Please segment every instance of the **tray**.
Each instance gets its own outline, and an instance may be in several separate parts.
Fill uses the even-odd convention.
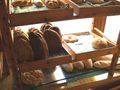
[[[13,8],[10,9],[11,13],[10,15],[9,13],[10,23],[11,21],[10,26],[28,25],[31,24],[46,22],[55,21],[62,20],[66,20],[67,18],[71,18],[73,15],[73,10],[70,6],[69,8],[69,5],[63,2],[64,4],[61,8],[55,9],[49,9],[45,6],[38,8],[37,9],[35,5],[34,5],[22,8],[19,7]]]
[[[102,15],[103,16],[116,15],[120,14],[120,2],[113,0],[115,1],[110,1],[110,0],[107,2],[99,4],[92,4],[91,2],[87,2],[89,1],[82,3],[84,4],[75,3],[74,0],[69,0],[69,2],[70,6],[74,8],[74,12],[77,16],[82,18],[87,17],[101,16]]]
[[[68,63],[72,61],[72,57],[69,52],[67,52],[64,48],[64,46],[60,51],[49,55],[49,57],[43,60],[37,60],[29,62],[22,63],[18,65],[20,70],[20,72],[24,72],[37,69],[39,68],[40,69],[52,67],[54,67],[58,65],[65,64],[63,63]]]
[[[117,50],[116,46],[115,46],[109,42],[108,41],[109,45],[107,48],[98,49],[94,49],[92,46],[92,41],[94,38],[98,38],[99,37],[99,38],[101,37],[97,35],[91,32],[84,32],[82,33],[73,33],[73,35],[76,35],[79,40],[77,41],[79,42],[70,43],[66,43],[65,41],[66,46],[67,47],[65,48],[70,50],[68,51],[73,53],[73,57],[76,59],[74,61],[80,60],[84,60],[89,59],[95,57],[93,58],[97,57],[109,54],[112,54],[117,52]]]
[[[67,83],[70,83],[76,81],[80,79],[92,77],[102,74],[106,73],[109,71],[106,69],[95,69],[97,68],[88,69],[80,71],[75,71],[71,73],[68,73],[63,70],[60,66],[57,66],[54,72],[52,73],[44,73],[45,77],[45,78],[42,84],[35,85],[31,86],[32,85],[27,85],[23,84],[24,90],[36,90],[37,87],[37,90],[39,89],[43,89],[41,88],[51,85],[59,85]]]

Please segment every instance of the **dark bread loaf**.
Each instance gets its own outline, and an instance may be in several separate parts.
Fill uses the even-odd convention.
[[[14,53],[17,61],[19,62],[17,63],[21,63],[33,60],[34,55],[33,54],[32,48],[29,42],[29,40],[26,34],[23,32],[19,30],[16,30],[13,32],[14,36],[14,41],[13,45],[14,49]]]
[[[46,30],[44,33],[44,37],[47,43],[49,50],[50,53],[53,53],[59,51],[62,47],[62,43],[60,35],[55,31],[53,30],[48,29],[50,30]]]
[[[34,59],[43,59],[47,58],[49,53],[48,54],[48,49],[47,44],[42,34],[43,33],[38,30],[33,28],[31,29],[30,29],[28,33],[31,45],[33,49],[34,55]]]
[[[59,28],[55,26],[52,26],[48,29],[56,31],[62,38],[61,32]]]

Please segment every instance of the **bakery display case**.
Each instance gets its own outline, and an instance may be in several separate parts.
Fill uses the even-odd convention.
[[[15,80],[16,89],[19,90],[29,89],[33,89],[38,87],[42,87],[46,86],[50,84],[59,85],[67,83],[73,78],[79,79],[77,77],[79,76],[84,78],[89,77],[88,73],[95,76],[94,72],[102,73],[107,72],[109,73],[108,77],[113,77],[114,72],[118,59],[120,51],[120,36],[119,34],[117,42],[114,42],[107,38],[102,31],[103,31],[105,24],[105,18],[103,17],[106,17],[110,15],[119,15],[120,13],[119,8],[120,10],[120,2],[115,0],[108,0],[104,2],[95,4],[97,3],[90,2],[90,0],[83,1],[78,3],[79,2],[74,2],[74,0],[55,0],[51,2],[51,0],[42,0],[38,2],[33,1],[11,0],[2,0],[2,2],[0,5],[0,12],[2,12],[2,15],[0,17],[0,25],[3,42],[4,47],[3,49],[6,58],[10,64],[11,68],[13,72],[13,76]],[[93,17],[94,19],[93,31],[89,32],[88,32],[73,33],[69,35],[73,35],[78,38],[75,41],[67,42],[64,38],[65,35],[61,35],[60,31],[52,26],[49,22],[59,21],[64,20],[79,19],[83,18],[87,18],[89,17]],[[99,69],[95,68],[92,64],[92,68],[79,71],[80,70],[75,70],[71,73],[66,72],[65,70],[72,71],[73,67],[70,63],[74,63],[80,61],[86,61],[90,59],[109,54],[113,54],[112,62],[111,62],[110,66],[106,69]],[[44,37],[48,47],[48,49],[54,51],[53,47],[57,47],[60,45],[61,48],[56,52],[52,53],[50,52],[46,49],[45,53],[49,52],[49,55],[45,54],[45,58],[40,59],[38,58],[36,59],[30,54],[31,58],[31,60],[23,62],[24,63],[19,63],[18,60],[27,57],[26,53],[30,53],[28,48],[30,45],[34,52],[35,45],[38,45],[36,51],[37,52],[45,51],[43,49],[46,45],[40,44],[44,42],[43,39]],[[32,28],[30,32],[25,35],[21,32],[19,32],[15,35],[14,35],[17,26],[27,25],[34,24],[38,24],[36,23],[42,23],[48,24],[50,25],[41,27],[42,29],[38,30],[34,28]],[[102,44],[103,47],[97,48],[93,45],[93,41],[97,38],[105,40],[107,45]],[[27,85],[23,84],[23,82],[26,78],[28,78],[34,82],[30,81],[30,83],[37,82],[36,78],[40,79],[38,78],[41,77],[40,80],[43,82],[38,84],[32,85]],[[71,69],[68,68],[69,69],[64,69],[64,67],[67,68],[68,63],[69,64],[71,65]],[[39,70],[37,69],[43,70],[43,72],[37,71],[31,71],[34,70]],[[33,77],[31,76],[35,76],[35,78],[33,78],[27,77],[27,75]],[[53,6],[48,6],[49,1]],[[98,23],[99,21],[99,17],[102,18],[100,23]],[[19,46],[18,47],[15,51],[15,44],[17,48],[17,44]],[[21,55],[18,59],[16,55]],[[69,40],[72,38],[68,35]],[[56,3],[60,5],[56,7]],[[29,43],[29,46],[25,43]],[[40,54],[41,57],[44,54]],[[21,48],[22,44],[24,46]],[[15,36],[17,37],[15,40]],[[22,75],[23,73],[23,77],[21,77]],[[87,88],[90,88],[90,84],[89,87]],[[10,33],[13,32],[13,34]],[[60,44],[57,43],[60,42]],[[35,52],[32,53],[35,54]],[[30,37],[31,34],[31,39]],[[44,72],[44,77],[43,75]]]

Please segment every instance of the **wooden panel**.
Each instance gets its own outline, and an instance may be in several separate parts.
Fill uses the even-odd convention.
[[[101,36],[100,33],[96,32],[95,28],[94,30],[95,27],[101,31],[102,32],[104,32],[106,22],[106,18],[108,17],[104,16],[98,16],[97,18],[97,16],[93,18],[93,22],[92,31],[93,32],[100,36]]]
[[[37,69],[40,68],[38,69],[43,68],[47,68],[52,67],[66,63],[72,62],[71,61],[71,57],[69,56],[65,56],[63,57],[59,57],[51,58],[43,60],[39,60],[31,62],[28,62],[24,64],[19,64],[19,68],[21,72],[23,72]]]
[[[76,58],[79,60],[85,60],[90,58],[94,58],[105,55],[116,53],[118,52],[118,48],[116,47],[112,47],[110,48],[102,49],[90,52],[82,53],[78,54]]]
[[[24,13],[14,14],[10,14],[9,16],[10,22],[10,26],[14,26],[25,25],[38,23],[47,22],[56,21],[61,20],[65,20],[72,17],[73,15],[73,10],[71,8],[67,9],[69,8],[65,9],[61,9],[49,10],[42,11],[30,12]]]
[[[118,52],[114,54],[113,55],[112,62],[111,63],[111,67],[110,68],[108,77],[110,78],[113,77],[115,69],[116,64],[117,64],[120,53],[120,33],[119,31],[118,41],[117,39],[117,44]]]
[[[102,80],[100,81],[92,82],[80,85],[77,85],[73,87],[69,88],[62,89],[65,90],[87,90],[91,88],[95,90],[99,90],[98,89],[100,90],[109,90],[107,89],[100,88],[100,89],[99,88],[95,89],[97,87],[103,86],[107,84],[109,85],[110,84],[113,82],[119,82],[120,81],[120,77],[114,77],[114,78]],[[106,88],[108,87],[103,87]],[[109,87],[109,89],[110,89],[110,88]]]

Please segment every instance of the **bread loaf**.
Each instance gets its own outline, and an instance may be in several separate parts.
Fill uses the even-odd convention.
[[[89,60],[83,60],[84,66],[85,68],[90,69],[88,68],[93,68],[93,63],[92,59],[87,59]]]
[[[82,61],[77,61],[79,62],[74,62],[73,64],[74,68],[80,70],[84,69],[84,65]]]
[[[29,40],[26,34],[23,32],[19,30],[14,30],[13,34],[14,32],[14,43],[13,44],[14,52],[16,59],[18,62],[19,63],[21,63],[33,60],[34,55],[33,52],[32,48],[29,42]]]
[[[106,68],[110,67],[110,64],[112,64],[108,61],[103,61],[102,60],[94,62],[94,67],[99,68]]]
[[[52,30],[46,30],[44,33],[44,37],[47,43],[49,51],[49,53],[53,53],[57,52],[62,49],[62,41],[60,36],[56,31]]]
[[[43,36],[43,33],[36,29],[32,28],[33,29],[30,29],[28,33],[31,45],[34,52],[34,59],[44,59],[48,57],[49,53],[47,44]]]
[[[32,70],[32,71],[21,73],[21,79],[24,84],[30,85],[34,85],[42,83],[44,79],[44,75],[42,71],[40,70]]]
[[[105,39],[101,38],[97,38],[93,40],[92,44],[93,48],[97,49],[106,48],[108,45],[107,41]]]
[[[67,63],[69,64],[65,64],[61,65],[64,71],[68,72],[72,72],[73,70],[73,64],[71,63]]]

